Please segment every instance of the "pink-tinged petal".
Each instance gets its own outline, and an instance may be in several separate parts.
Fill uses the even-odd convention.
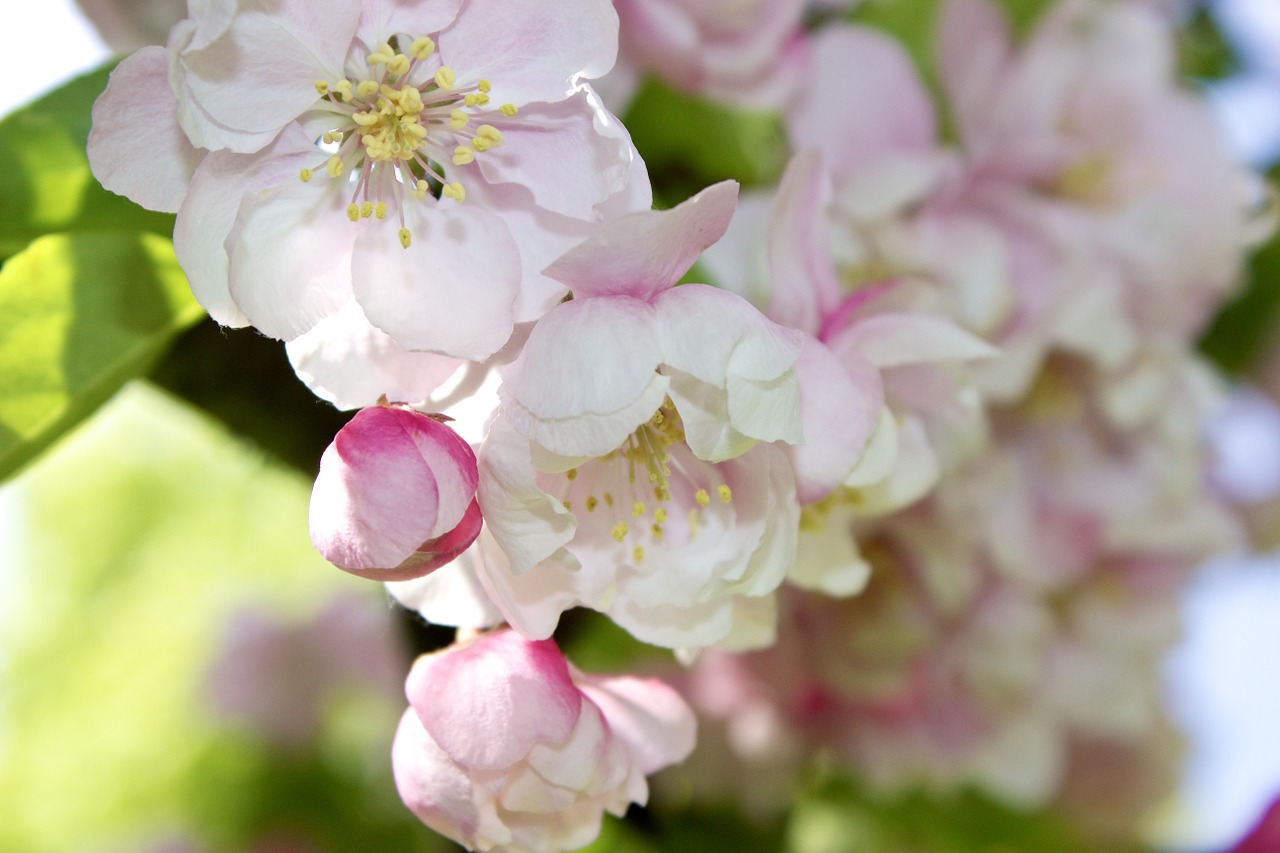
[[[560,422],[573,433],[560,443],[570,449],[547,448],[564,455],[592,455],[614,449],[657,409],[636,413],[619,422],[618,417],[629,410],[653,385],[662,354],[656,313],[649,304],[623,296],[591,299],[575,299],[556,308],[536,324],[518,359],[503,372],[502,396],[517,403],[534,418]],[[574,450],[577,432],[591,449]]]
[[[145,47],[121,62],[111,73],[106,90],[94,103],[87,152],[92,173],[104,187],[150,209],[171,212],[178,211],[192,176],[205,153],[192,145],[177,123],[177,102],[168,83],[168,60],[164,47]]]
[[[804,436],[803,443],[788,448],[796,472],[798,500],[803,504],[812,503],[830,494],[848,477],[860,459],[875,428],[884,404],[884,393],[878,370],[865,359],[839,359],[823,344],[809,337],[796,364],[800,398],[800,414]]]
[[[475,456],[469,445],[445,425],[416,411],[379,406],[361,411],[343,427],[323,455],[311,500],[309,523],[313,544],[328,561],[355,574],[386,580],[401,580],[422,575],[452,559],[475,539],[481,524],[479,508],[474,500],[478,479]]]
[[[670,378],[654,372],[636,398],[617,410],[600,414],[591,413],[561,418],[542,418],[534,415],[517,401],[507,398],[503,401],[504,412],[512,424],[534,444],[533,450],[540,468],[547,470],[564,470],[585,459],[605,454],[616,449],[642,424],[649,420],[662,404],[670,388]]]
[[[589,701],[583,701],[577,723],[569,738],[563,743],[554,745],[538,744],[528,754],[528,765],[541,784],[544,797],[526,797],[520,805],[504,792],[503,806],[525,811],[559,811],[569,804],[576,793],[590,790],[606,780],[600,779],[602,772],[615,769],[608,766],[612,744],[612,738],[599,707]],[[551,802],[544,794],[555,789],[552,785],[568,794],[568,802],[546,809]],[[526,788],[525,793],[533,793]]]
[[[452,202],[433,207],[406,202],[405,223],[412,237],[408,248],[402,246],[397,235],[401,224],[391,219],[362,221],[352,264],[353,293],[370,321],[406,349],[432,351],[476,361],[487,359],[507,342],[513,330],[513,306],[520,278],[520,261],[517,248],[501,219],[488,211],[468,205],[453,206]]]
[[[663,364],[724,394],[723,408],[728,418],[715,428],[717,434],[724,425],[756,440],[795,443],[801,440],[797,389],[792,368],[803,346],[803,334],[773,323],[738,295],[706,285],[693,284],[667,290],[655,301],[662,337]],[[714,460],[737,454],[725,448],[713,450],[719,439],[686,421],[686,438],[697,456]],[[673,374],[673,383],[689,403],[700,397],[702,409],[713,399],[693,389]]]
[[[289,360],[300,379],[318,396],[342,410],[374,405],[382,396],[394,402],[420,404],[464,365],[462,360],[433,353],[408,351],[400,347],[385,333],[370,324],[357,303],[353,299],[345,308],[323,320],[315,328],[285,345]]]
[[[1268,853],[1280,849],[1280,798],[1276,798],[1248,832],[1229,853]]]
[[[842,598],[858,594],[866,587],[871,575],[871,566],[859,552],[849,516],[839,510],[805,523],[801,531],[795,564],[787,574],[788,583],[829,597]]]
[[[675,283],[691,267],[703,250],[721,237],[731,221],[738,194],[737,182],[725,181],[706,189],[670,210],[637,212],[603,223],[591,238],[567,253],[544,270],[545,274],[566,284],[578,296],[630,295],[638,299],[649,300]]]
[[[494,605],[480,584],[475,571],[475,544],[450,564],[419,578],[403,581],[387,582],[386,587],[389,594],[404,607],[416,612],[429,622],[436,624],[481,629],[491,628],[503,623],[503,615]]]
[[[883,480],[891,474],[898,457],[899,445],[899,432],[896,419],[887,406],[880,411],[875,428],[868,440],[862,456],[856,466],[847,476],[843,484],[851,488],[858,488],[871,485]]]
[[[891,512],[909,505],[924,497],[935,486],[941,473],[940,464],[923,423],[917,417],[907,417],[896,433],[897,449],[893,469],[888,477],[863,488],[861,492],[860,510],[869,515]]]
[[[768,234],[768,264],[772,287],[767,315],[776,322],[813,334],[818,334],[823,317],[840,301],[840,284],[830,249],[830,226],[827,212],[832,198],[831,181],[820,152],[806,149],[793,157],[782,178],[771,211]]]
[[[630,677],[587,677],[578,679],[579,687],[600,709],[614,735],[626,742],[642,773],[649,775],[667,766],[681,762],[692,752],[696,739],[696,720],[692,711],[678,693],[659,680]]]
[[[547,639],[555,632],[561,614],[573,607],[582,605],[585,601],[576,588],[580,572],[566,568],[555,560],[543,562],[520,574],[513,573],[511,563],[486,528],[480,540],[477,577],[487,595],[494,603],[512,629],[531,640]]]
[[[352,250],[356,229],[345,215],[345,200],[332,187],[323,189],[296,182],[243,198],[236,222],[226,243],[230,257],[229,280],[231,298],[252,324],[266,335],[286,340],[302,335],[326,317],[342,309],[351,300]]]
[[[418,658],[406,682],[406,696],[427,733],[450,758],[471,768],[503,769],[524,758],[537,743],[562,744],[574,730],[582,707],[582,695],[570,677],[566,662],[553,640],[527,641],[512,631],[504,630],[480,637],[469,644]]]
[[[473,797],[473,784],[467,772],[445,754],[427,733],[414,710],[410,707],[401,718],[392,747],[391,758],[396,787],[403,802],[421,821],[442,834],[468,844],[475,840],[480,819]]]
[[[517,575],[526,573],[564,547],[573,537],[576,524],[573,514],[558,501],[542,491],[535,482],[528,440],[519,434],[501,414],[492,424],[487,439],[480,449],[478,499],[488,523],[487,529],[510,561],[509,571]]]
[[[228,29],[202,50],[189,47],[177,56],[177,77],[211,119],[232,129],[251,132],[277,131],[309,109],[319,99],[314,86],[316,80],[336,81],[345,77],[344,65],[361,11],[358,3],[330,4],[320,15],[310,0],[242,0]]]
[[[358,32],[364,43],[372,49],[388,41],[394,35],[403,34],[413,38],[437,33],[455,20],[462,0],[362,0]]]
[[[819,148],[837,182],[854,171],[870,165],[886,155],[925,150],[934,144],[936,132],[933,104],[910,58],[896,40],[874,30],[851,26],[829,26],[812,39],[813,63],[810,79],[818,82],[802,89],[788,116],[788,132],[795,149]]]
[[[595,219],[597,207],[628,185],[637,155],[627,132],[618,119],[606,111],[589,89],[583,88],[564,100],[553,103],[536,103],[524,108],[511,120],[493,120],[504,136],[504,143],[476,158],[476,164],[488,182],[522,184],[530,189],[537,204],[547,210],[584,220]]]
[[[786,328],[770,320],[737,294],[708,285],[690,284],[667,290],[654,301],[661,332],[663,363],[713,385],[723,385],[727,375],[734,374],[751,380],[766,381],[776,379],[787,372],[799,356],[805,337],[798,330]]]
[[[176,255],[186,275],[193,294],[214,320],[223,325],[239,327],[250,321],[232,299],[229,284],[230,263],[225,242],[235,223],[242,199],[265,190],[296,183],[301,168],[315,164],[317,149],[296,125],[288,128],[268,147],[253,155],[213,152],[207,156],[196,170],[175,222],[173,238]]]
[[[613,66],[617,51],[618,18],[609,0],[564,0],[551,4],[511,3],[506,0],[468,0],[454,23],[439,34],[437,41],[442,61],[454,69],[461,81],[471,83],[482,77],[491,81],[493,102],[522,105],[537,101],[555,101],[570,95],[580,78],[601,78]]]
[[[860,356],[880,368],[936,361],[961,361],[990,358],[1000,353],[997,349],[943,317],[932,314],[897,312],[880,314],[858,320],[832,337],[828,344],[839,355],[847,353],[852,357]]]
[[[947,0],[942,9],[938,27],[939,38],[937,43],[939,75],[950,102],[951,109],[963,140],[970,141],[981,131],[981,125],[989,114],[1000,79],[1007,69],[1012,54],[1012,42],[1004,16],[991,0]]]

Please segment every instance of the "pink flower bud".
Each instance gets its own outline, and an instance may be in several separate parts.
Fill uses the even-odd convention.
[[[313,544],[326,559],[341,569],[367,578],[388,581],[418,578],[451,561],[471,544],[480,531],[482,519],[475,495],[478,479],[476,457],[468,444],[446,425],[429,416],[404,408],[381,406],[364,409],[342,428],[323,454],[310,505],[309,527]]]
[[[621,816],[631,803],[647,800],[646,774],[685,758],[693,747],[695,722],[691,711],[673,690],[658,681],[629,678],[591,678],[571,669],[552,640],[529,642],[510,630],[503,630],[417,660],[405,685],[410,707],[402,718],[391,753],[397,787],[404,802],[426,825],[474,850],[555,851],[582,848],[598,836],[604,810]]]

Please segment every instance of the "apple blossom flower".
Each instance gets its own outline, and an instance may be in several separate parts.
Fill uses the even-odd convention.
[[[328,707],[335,697],[355,689],[388,701],[393,715],[399,680],[409,660],[397,629],[385,607],[376,598],[345,593],[336,596],[302,620],[288,620],[270,611],[248,608],[235,612],[224,627],[218,653],[205,676],[205,692],[216,717],[244,724],[277,746],[291,748],[312,746],[323,731]]]
[[[422,576],[453,560],[475,540],[483,521],[475,497],[478,476],[475,456],[470,446],[445,424],[432,417],[407,408],[384,405],[362,410],[341,429],[324,453],[311,498],[309,522],[313,544],[327,560],[346,571],[366,578],[393,581]]]
[[[771,323],[739,296],[701,284],[674,285],[704,247],[719,237],[732,214],[737,185],[718,184],[670,211],[631,214],[614,220],[547,269],[572,289],[573,299],[555,308],[535,325],[518,358],[503,370],[502,407],[481,450],[480,502],[500,553],[479,559],[482,581],[513,626],[533,637],[549,636],[561,611],[577,603],[602,610],[641,639],[671,647],[766,642],[769,620],[767,599],[788,568],[794,548],[796,513],[793,477],[781,451],[768,442],[798,442],[794,365],[800,353],[798,335]]]
[[[614,0],[620,19],[619,63],[610,76],[654,74],[685,91],[759,108],[777,107],[801,85],[805,0]]]
[[[492,0],[366,3],[344,0],[317,16],[307,3],[289,2],[266,8],[223,2],[202,4],[172,30],[167,49],[147,47],[122,63],[96,107],[89,159],[103,185],[150,206],[178,212],[174,245],[197,298],[217,321],[231,326],[251,323],[268,335],[292,341],[324,324],[326,332],[375,363],[422,349],[470,359],[485,359],[508,341],[515,323],[543,311],[563,295],[563,288],[538,274],[545,262],[580,239],[612,206],[628,210],[649,207],[647,178],[625,131],[582,81],[607,72],[616,52],[616,17],[606,0],[576,0],[547,9],[517,8]],[[313,372],[322,388],[336,383],[337,357],[312,341]],[[145,140],[136,132],[142,115],[152,119]]]
[[[471,849],[539,853],[580,848],[597,838],[604,811],[621,816],[632,802],[645,803],[648,793],[645,775],[683,759],[694,746],[693,714],[675,692],[655,679],[588,677],[569,666],[552,640],[530,642],[505,629],[418,659],[405,684],[410,706],[403,716],[391,751],[396,784],[404,803],[427,825]]]

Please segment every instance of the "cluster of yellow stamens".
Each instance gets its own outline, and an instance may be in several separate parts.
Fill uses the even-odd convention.
[[[621,545],[629,540],[654,543],[662,541],[667,531],[673,482],[687,481],[681,485],[693,485],[689,472],[679,471],[679,465],[670,452],[671,446],[684,443],[683,425],[671,401],[667,400],[654,416],[631,434],[621,447],[593,461],[592,466],[605,466],[592,471],[594,482],[608,479],[618,484],[624,471],[628,500],[620,500],[610,491],[587,493],[580,501],[587,516],[579,516],[580,523],[600,512],[604,516],[598,523],[608,524],[611,537]],[[733,499],[729,485],[722,483],[711,488],[699,487],[692,493],[694,506],[687,513],[688,539],[695,538],[700,527],[702,510],[715,500],[728,505]],[[576,469],[565,471],[564,495],[573,491],[580,496],[583,490],[572,488],[581,473]],[[634,563],[641,563],[645,556],[644,544],[633,544],[629,556]],[[566,498],[562,501],[567,509],[575,509],[572,501]],[[672,465],[677,466],[677,480],[673,479]]]
[[[346,118],[343,124],[323,134],[322,142],[337,149],[320,167],[302,169],[299,178],[308,183],[318,171],[353,185],[346,213],[353,222],[366,218],[386,219],[389,199],[400,217],[399,241],[407,248],[412,238],[404,226],[403,203],[409,193],[420,202],[432,193],[461,203],[467,195],[463,183],[447,178],[445,162],[459,168],[473,163],[477,155],[503,145],[503,133],[485,119],[512,118],[519,112],[512,103],[490,108],[490,81],[481,79],[471,86],[460,86],[454,69],[440,65],[429,79],[415,84],[415,70],[436,51],[434,42],[426,36],[415,39],[404,53],[387,43],[365,57],[369,75],[362,80],[315,81],[322,106]]]

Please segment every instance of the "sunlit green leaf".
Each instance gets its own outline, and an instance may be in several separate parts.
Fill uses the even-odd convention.
[[[92,104],[105,87],[110,68],[104,68],[75,79],[0,121],[0,205],[5,213],[0,218],[0,259],[9,257],[43,234],[68,231],[133,230],[170,234],[174,217],[146,210],[102,188],[91,175],[85,153]]]
[[[0,267],[0,406],[0,479],[8,476],[104,402],[128,380],[148,370],[177,332],[198,321],[204,313],[192,298],[168,240],[153,234],[102,233],[44,236]]]
[[[780,177],[789,153],[779,115],[770,112],[752,111],[710,101],[677,91],[655,80],[649,80],[640,89],[627,112],[625,122],[658,187],[667,188],[669,197],[658,200],[663,205],[675,204],[711,183],[726,179],[735,179],[746,185],[769,183]]]

